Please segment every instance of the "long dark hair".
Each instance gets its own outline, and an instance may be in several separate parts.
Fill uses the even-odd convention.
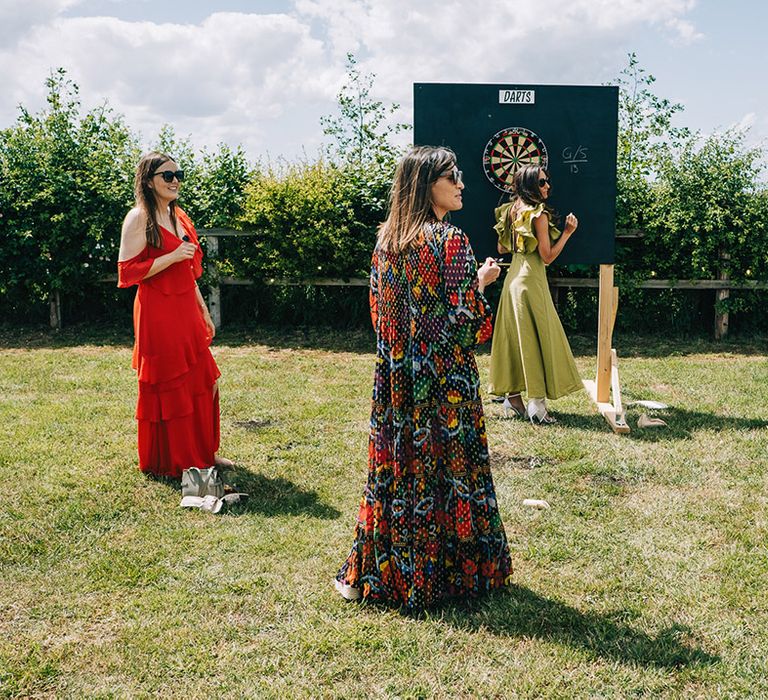
[[[539,183],[540,173],[544,173],[548,180],[550,175],[545,167],[538,165],[526,165],[517,170],[514,176],[514,192],[510,200],[514,202],[512,209],[515,218],[524,205],[537,206],[544,202],[544,209],[551,221],[555,224],[556,213],[545,201],[541,196]]]
[[[423,231],[424,224],[435,216],[430,195],[431,186],[443,173],[456,165],[456,154],[450,149],[445,147],[415,146],[403,157],[397,167],[389,197],[388,216],[378,229],[378,246],[388,252],[402,252],[411,249],[419,239]]]
[[[174,160],[170,155],[153,151],[143,155],[137,166],[134,183],[134,192],[136,206],[141,208],[147,216],[146,231],[146,238],[148,245],[157,248],[162,248],[162,235],[157,220],[157,199],[154,191],[149,184],[156,170],[165,163]],[[170,218],[174,229],[176,228],[176,201],[172,200],[169,205]]]

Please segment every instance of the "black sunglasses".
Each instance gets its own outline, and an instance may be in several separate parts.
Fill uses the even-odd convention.
[[[463,180],[463,172],[455,167],[449,172],[442,173],[439,177],[450,177],[454,185],[460,184]]]
[[[551,181],[549,179],[545,178],[541,178],[538,180],[538,184],[540,187],[549,186],[551,185]]]
[[[171,183],[175,177],[179,182],[182,182],[184,178],[184,171],[182,170],[172,171],[168,170],[154,173],[151,177],[157,176],[161,176],[166,183]]]

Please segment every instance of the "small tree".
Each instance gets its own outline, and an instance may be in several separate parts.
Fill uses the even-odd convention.
[[[280,170],[271,170],[256,175],[246,189],[246,200],[243,225],[258,231],[258,236],[240,241],[240,259],[247,275],[255,278],[278,277],[305,279],[316,277],[344,277],[362,274],[367,268],[375,239],[375,225],[359,213],[366,210],[366,204],[359,199],[359,190],[351,184],[346,171],[320,161],[316,163],[287,165]],[[239,242],[235,242],[232,247],[234,251]]]
[[[154,151],[166,154],[173,158],[185,174],[185,183],[181,189],[180,200],[183,207],[186,200],[192,201],[196,198],[192,194],[195,190],[200,180],[202,167],[190,139],[177,136],[173,127],[169,124],[164,124],[159,131],[156,141],[151,147]],[[194,212],[190,211],[190,216]]]
[[[234,150],[225,144],[220,144],[215,152],[210,152],[204,149],[197,154],[189,139],[177,137],[172,126],[166,124],[161,129],[153,149],[170,155],[185,172],[185,180],[180,192],[179,203],[190,216],[198,228],[235,226],[243,211],[245,186],[253,175],[244,152],[240,146]]]
[[[347,79],[337,97],[339,112],[339,117],[325,116],[320,119],[324,134],[334,140],[326,149],[329,159],[336,164],[352,166],[359,169],[368,169],[372,166],[391,168],[402,151],[390,142],[392,136],[410,128],[406,123],[389,123],[390,118],[400,109],[396,103],[386,107],[382,101],[373,99],[371,93],[376,75],[360,73],[354,55],[349,53],[346,58]]]
[[[63,292],[74,303],[84,300],[105,273],[114,269],[121,221],[132,200],[132,183],[134,166],[138,156],[137,140],[119,117],[104,104],[81,117],[77,86],[67,78],[65,70],[60,68],[47,79],[47,107],[34,116],[23,107],[16,125],[2,132],[0,142],[3,212],[0,228],[4,244],[0,249],[0,276],[5,282],[0,291],[9,303],[29,307],[29,301],[49,300],[51,309],[51,326],[60,327]]]
[[[672,126],[674,114],[684,110],[682,105],[657,96],[651,89],[656,79],[642,68],[636,55],[633,51],[628,56],[628,64],[621,72],[616,82],[619,87],[619,121],[617,159],[617,223],[619,227],[642,227],[650,196],[650,183],[670,156],[672,151],[680,146],[690,134],[689,129]]]
[[[392,137],[411,128],[408,124],[391,121],[400,106],[395,103],[388,106],[372,97],[375,75],[361,73],[355,58],[350,52],[347,56],[347,79],[337,97],[339,112],[337,117],[326,116],[320,119],[324,134],[334,140],[326,149],[326,154],[332,165],[343,170],[342,183],[352,230],[357,232],[358,247],[361,243],[367,249],[366,258],[373,245],[376,227],[385,217],[388,194],[396,164],[404,150],[391,142]]]
[[[201,157],[195,180],[186,182],[182,192],[183,201],[197,227],[230,227],[235,225],[242,216],[245,198],[245,187],[252,177],[253,171],[249,165],[244,152],[239,146],[234,150],[225,144],[220,144],[215,152],[202,151]]]

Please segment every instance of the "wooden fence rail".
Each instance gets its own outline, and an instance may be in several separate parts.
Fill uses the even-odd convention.
[[[731,290],[768,290],[768,282],[754,281],[746,281],[738,283],[728,279],[728,276],[723,269],[715,280],[692,280],[648,279],[638,282],[635,286],[642,289],[716,290],[716,302],[727,299]],[[271,278],[264,281],[269,285],[293,286],[368,286],[368,278],[314,278],[299,280],[280,278]],[[218,277],[214,274],[213,279],[218,281],[218,285],[212,286],[208,298],[212,319],[218,328],[222,323],[220,285],[252,285],[254,281],[231,277]],[[255,231],[238,232],[230,229],[212,228],[199,230],[200,235],[206,237],[211,269],[216,270],[214,261],[218,251],[218,237],[237,237],[258,235]],[[552,277],[547,280],[555,295],[560,288],[599,288],[599,280],[595,278]],[[714,333],[716,340],[727,336],[729,319],[728,311],[723,311],[716,305],[714,323]],[[644,237],[644,231],[637,229],[617,229],[616,240],[640,239]],[[721,256],[725,264],[728,257]]]
[[[221,285],[247,286],[255,284],[252,280],[218,275],[215,264],[219,249],[219,238],[255,236],[259,233],[254,231],[238,231],[220,228],[199,229],[200,237],[206,237],[209,268],[213,282],[209,290],[208,303],[212,318],[217,328],[222,325],[221,296]],[[645,279],[633,285],[642,289],[716,290],[718,300],[726,299],[730,290],[768,290],[768,282],[747,280],[738,283],[727,278],[724,272],[720,272],[719,279],[703,280]],[[368,286],[368,278],[311,278],[299,280],[274,277],[264,280],[267,285],[284,286],[337,286],[360,287]],[[547,280],[554,293],[561,288],[599,288],[599,279],[593,278],[552,277]],[[715,308],[715,338],[725,337],[728,329],[728,313]],[[641,230],[631,229],[619,229],[616,236],[617,240],[642,238],[644,234]],[[109,275],[102,280],[111,282],[116,281],[116,275]],[[54,322],[53,312],[51,316],[51,326]],[[56,318],[60,325],[60,313]]]
[[[648,279],[639,282],[634,286],[638,288],[653,289],[720,290],[724,289],[735,290],[763,290],[768,289],[768,282],[746,281],[742,283],[738,283],[728,280],[692,280]],[[369,282],[368,278],[310,278],[297,280],[284,278],[271,278],[263,281],[266,285],[279,286],[368,286]],[[598,288],[599,280],[595,278],[552,277],[547,279],[550,287],[563,288]],[[254,284],[253,280],[231,277],[219,277],[219,285],[240,285],[245,286]]]

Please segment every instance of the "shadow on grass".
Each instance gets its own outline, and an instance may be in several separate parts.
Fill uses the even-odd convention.
[[[255,345],[264,345],[272,349],[319,350],[334,352],[373,354],[376,349],[376,340],[370,325],[358,328],[338,329],[320,326],[265,326],[243,328],[226,327],[218,332],[213,346],[245,347]],[[0,349],[52,349],[74,347],[85,345],[121,347],[131,347],[134,339],[131,321],[129,317],[123,325],[107,324],[103,325],[79,324],[67,327],[57,332],[44,327],[25,326],[21,327],[0,326]]]
[[[506,592],[499,592],[485,598],[472,601],[449,603],[436,614],[438,619],[458,629],[475,631],[482,629],[500,636],[541,639],[578,648],[602,657],[625,663],[671,668],[718,663],[721,657],[709,653],[687,641],[693,634],[691,628],[673,623],[654,636],[626,625],[620,620],[629,616],[625,611],[618,611],[613,614],[600,614],[593,612],[582,612],[562,602],[544,597],[525,587],[511,585]]]
[[[265,345],[274,349],[317,350],[371,354],[375,352],[375,337],[369,324],[342,329],[323,326],[274,326],[265,324],[245,327],[227,326],[218,333],[213,345],[239,347],[254,345]],[[633,357],[654,358],[678,357],[694,354],[733,354],[743,356],[766,355],[766,336],[737,337],[717,342],[705,337],[616,334],[612,345],[617,349],[620,359]],[[124,324],[77,324],[56,332],[42,326],[0,326],[0,349],[64,348],[82,345],[129,346],[133,344],[132,322],[128,316]],[[594,357],[596,352],[596,336],[592,334],[570,334],[569,340],[575,356]],[[477,355],[490,353],[490,342],[477,348]]]
[[[6,325],[0,326],[0,349],[21,349],[26,350],[67,348],[88,345],[120,347],[131,347],[134,342],[132,320],[128,317],[126,324],[120,325],[110,324],[96,325],[83,323],[64,328],[60,331],[55,331],[43,326],[24,326],[14,327]]]
[[[218,336],[216,343],[233,347],[240,347],[252,345],[264,345],[274,350],[319,350],[329,352],[367,354],[374,354],[376,350],[376,338],[370,326],[362,328],[336,329],[324,327],[301,326],[285,327],[258,326],[250,329],[227,329]]]
[[[742,356],[765,356],[768,339],[765,335],[736,336],[716,341],[707,336],[685,335],[681,336],[662,334],[635,334],[624,333],[614,335],[612,345],[617,351],[620,363],[621,358],[651,358],[660,359],[698,354],[732,354]],[[596,356],[596,336],[579,336],[578,341],[579,355]]]
[[[736,336],[727,340],[715,341],[708,337],[687,335],[683,336],[667,335],[659,336],[650,334],[645,335],[633,334],[615,334],[612,340],[612,345],[617,351],[619,360],[634,358],[661,359],[702,354],[750,356],[765,356],[768,339],[764,336]],[[575,357],[588,357],[595,358],[597,350],[595,334],[574,334],[568,336],[572,352]],[[479,355],[490,354],[491,344],[487,343],[476,350]]]
[[[322,502],[316,492],[301,489],[290,481],[281,477],[269,477],[237,466],[222,472],[225,482],[234,486],[240,491],[248,493],[249,497],[244,503],[233,506],[230,512],[257,512],[267,516],[284,515],[305,515],[322,519],[337,519],[342,513],[335,508]]]
[[[696,431],[749,431],[768,428],[768,421],[750,418],[732,417],[671,407],[663,411],[651,411],[648,416],[661,418],[667,423],[667,427],[649,428],[637,428],[637,421],[640,415],[639,411],[628,411],[627,421],[631,429],[627,439],[645,442],[665,442],[694,439]],[[610,432],[610,429],[602,417],[596,414],[583,414],[554,411],[561,426],[593,432]]]
[[[322,519],[337,519],[342,513],[335,508],[322,502],[316,492],[303,490],[290,481],[281,477],[268,477],[239,466],[221,471],[224,482],[238,491],[247,493],[249,497],[242,502],[225,508],[227,513],[235,515],[248,512],[256,512],[267,516],[286,515],[305,515]],[[143,475],[148,479],[180,494],[180,480],[166,477],[149,474]]]

